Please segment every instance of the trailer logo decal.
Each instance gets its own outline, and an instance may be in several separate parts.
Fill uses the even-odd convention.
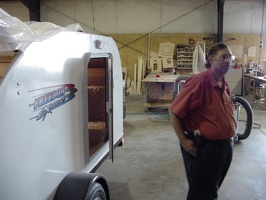
[[[52,114],[52,110],[53,110],[65,104],[70,101],[74,98],[77,91],[74,84],[62,84],[64,85],[60,85],[43,88],[38,89],[29,91],[30,92],[34,92],[42,90],[50,90],[52,89],[54,90],[48,92],[44,94],[43,94],[33,97],[34,98],[34,103],[30,104],[29,107],[33,106],[33,110],[35,111],[39,111],[38,115],[35,116],[30,119],[31,120],[35,118],[36,118],[36,121],[40,120],[41,118],[43,122],[45,118],[48,113]],[[54,88],[58,88],[57,89],[53,89]]]

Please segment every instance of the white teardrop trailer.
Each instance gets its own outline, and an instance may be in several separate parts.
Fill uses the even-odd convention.
[[[2,19],[8,22],[0,24],[0,52],[16,50],[15,57],[1,76],[0,83],[0,143],[0,157],[1,161],[0,168],[0,199],[12,200],[23,199],[31,200],[52,199],[60,200],[77,199],[110,199],[107,182],[103,176],[94,172],[107,157],[113,158],[113,151],[115,147],[123,143],[123,94],[121,61],[117,47],[112,38],[75,31],[53,25],[49,26],[42,23],[33,24],[34,30],[28,25],[21,22],[15,29],[11,27],[14,19],[1,10]],[[25,34],[25,29],[30,29],[34,36],[32,42]],[[37,35],[44,37],[40,40],[36,38],[33,32],[37,30],[37,26],[40,30]],[[14,37],[16,41],[11,41]]]

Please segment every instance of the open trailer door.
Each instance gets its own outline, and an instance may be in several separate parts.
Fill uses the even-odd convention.
[[[109,141],[109,155],[112,159],[113,155],[113,109],[112,90],[113,86],[112,73],[112,62],[111,58],[107,55],[94,55],[90,59],[87,66],[88,107],[88,129],[89,151],[89,157],[97,156],[97,152]]]

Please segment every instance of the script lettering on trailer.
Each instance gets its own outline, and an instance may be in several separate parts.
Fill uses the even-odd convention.
[[[75,95],[77,91],[74,84],[64,84],[60,85],[42,88],[29,91],[30,92],[35,92],[45,90],[50,90],[50,91],[43,94],[39,94],[39,95],[33,97],[34,99],[34,103],[29,104],[29,107],[33,107],[34,112],[38,112],[38,114],[29,120],[36,119],[36,122],[37,121],[41,119],[44,121],[46,116],[48,113],[52,114],[52,110],[53,110],[67,103],[73,99],[74,99]]]

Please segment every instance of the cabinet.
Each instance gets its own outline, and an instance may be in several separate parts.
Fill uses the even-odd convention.
[[[192,69],[193,61],[193,56],[195,48],[194,46],[188,45],[177,45],[176,50],[176,58],[177,62],[176,67],[178,69]]]
[[[178,76],[179,75],[173,75],[161,73],[150,73],[146,78],[141,81],[146,84],[145,85],[145,91],[144,98],[145,96],[144,103],[144,107],[148,109],[167,108],[169,108],[173,99],[174,85]]]
[[[242,68],[238,69],[233,69],[231,68],[229,72],[225,74],[225,79],[229,85],[229,86],[231,93],[232,94],[240,96],[243,96],[243,70]]]

